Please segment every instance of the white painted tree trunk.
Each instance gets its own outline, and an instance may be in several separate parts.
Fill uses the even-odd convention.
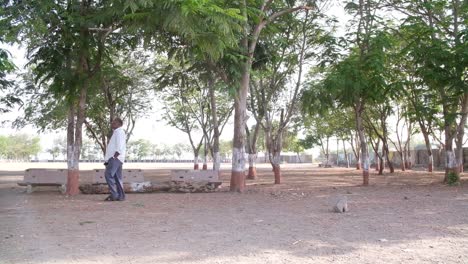
[[[248,157],[249,165],[249,169],[248,178],[251,179],[257,179],[256,166],[256,164],[257,154],[249,154]]]
[[[256,164],[257,154],[250,154],[248,155],[249,167],[255,167]]]
[[[220,154],[219,152],[215,152],[214,154],[213,163],[213,169],[214,171],[218,171],[219,173],[220,169]]]
[[[203,170],[207,170],[208,166],[207,167],[207,162],[208,158],[207,155],[204,155],[203,162]]]
[[[446,152],[446,168],[448,168],[450,170],[458,169],[458,164],[455,153],[453,150],[449,150],[447,151]]]
[[[446,170],[444,180],[445,184],[449,182],[449,175],[453,173],[454,174],[456,175],[458,182],[460,179],[459,172],[459,168],[455,152],[451,149],[450,150],[451,146],[450,147],[447,151],[446,149]]]
[[[241,172],[243,173],[245,169],[245,150],[243,149],[233,148],[233,152],[232,157],[233,157],[232,162],[232,170],[236,172]]]
[[[401,158],[401,167],[402,171],[406,171],[406,162],[407,162],[405,157],[402,153]]]
[[[194,170],[198,170],[199,168],[199,157],[198,155],[194,155]]]
[[[364,159],[363,160],[363,164],[362,166],[364,171],[369,171],[370,165],[370,160],[368,156]]]
[[[280,152],[275,152],[270,159],[272,164],[275,178],[275,184],[281,184],[281,172],[280,165],[281,157]]]
[[[428,157],[428,172],[433,172],[433,156],[431,153]]]
[[[243,192],[245,187],[245,148],[233,148],[232,159],[232,169],[230,185],[230,191],[232,191]]]

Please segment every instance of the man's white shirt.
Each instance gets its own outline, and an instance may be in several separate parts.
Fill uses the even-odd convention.
[[[105,158],[105,161],[109,160],[110,158],[114,156],[115,152],[119,153],[118,159],[123,163],[125,161],[126,149],[126,138],[124,130],[120,127],[116,129],[115,129],[107,146]]]

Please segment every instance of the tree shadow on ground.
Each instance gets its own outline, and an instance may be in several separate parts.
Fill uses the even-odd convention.
[[[1,239],[6,243],[0,257],[8,263],[42,263],[46,262],[77,263],[198,263],[329,263],[336,261],[346,263],[400,263],[412,259],[417,262],[443,261],[457,263],[458,257],[468,253],[464,246],[468,241],[467,185],[448,187],[440,184],[443,173],[429,175],[423,172],[409,172],[380,176],[372,174],[370,187],[361,187],[362,179],[359,171],[344,169],[293,168],[283,170],[283,184],[274,185],[271,169],[259,169],[259,180],[248,182],[247,190],[242,194],[227,192],[227,186],[216,193],[202,194],[129,194],[126,202],[103,203],[104,195],[82,195],[67,198],[55,192],[41,192],[26,195],[21,188],[12,186],[11,181],[3,182],[0,176],[0,189],[2,224]],[[342,194],[348,196],[350,212],[339,215],[331,211],[334,199]],[[158,180],[168,176],[169,169],[144,173],[150,179]],[[229,171],[223,171],[222,180],[228,185]]]

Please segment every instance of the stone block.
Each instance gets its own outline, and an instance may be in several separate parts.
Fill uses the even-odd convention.
[[[171,170],[171,179],[172,181],[193,182],[201,181],[206,182],[214,182],[219,180],[218,171],[210,170]]]

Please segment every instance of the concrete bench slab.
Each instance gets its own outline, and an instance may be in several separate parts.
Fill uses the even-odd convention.
[[[194,182],[201,181],[214,182],[219,180],[219,173],[218,171],[210,170],[171,170],[171,180],[173,181],[190,182],[190,181]]]
[[[67,169],[35,169],[33,168],[25,170],[23,182],[18,183],[18,185],[23,186],[27,186],[26,193],[31,193],[35,191],[36,187],[47,186],[57,186],[59,191],[64,194],[66,190],[67,176]]]
[[[144,178],[143,171],[140,169],[124,169],[123,168],[122,173],[123,182],[126,183],[144,182]],[[95,169],[94,172],[94,179],[91,183],[106,183],[104,172],[105,172],[105,169]]]
[[[53,169],[31,168],[24,171],[25,172],[23,181],[18,183],[19,186],[26,186],[27,188],[26,192],[31,193],[38,189],[36,187],[52,186],[56,186],[60,192],[65,194],[68,174],[68,169]],[[93,170],[80,170],[80,178],[79,176],[80,183],[88,183],[105,184],[106,182],[104,175],[104,169],[97,169]],[[141,169],[124,169],[122,173],[124,183],[140,183],[144,182],[143,173]]]

